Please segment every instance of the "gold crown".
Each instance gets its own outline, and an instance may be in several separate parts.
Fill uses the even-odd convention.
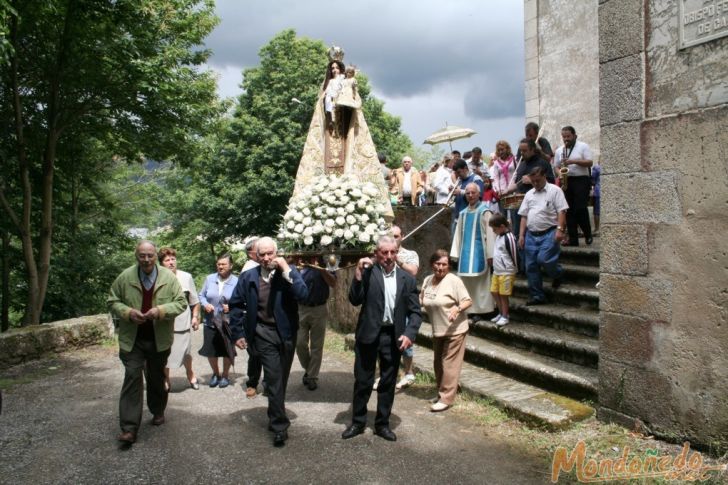
[[[328,57],[330,61],[338,61],[343,62],[344,55],[345,53],[344,51],[341,47],[333,45],[329,48],[328,53]]]

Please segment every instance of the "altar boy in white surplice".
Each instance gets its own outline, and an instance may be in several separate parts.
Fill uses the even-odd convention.
[[[473,304],[469,309],[469,316],[474,322],[482,319],[481,315],[492,312],[496,306],[490,291],[491,276],[489,268],[494,250],[495,236],[488,223],[492,213],[489,204],[480,200],[480,190],[477,184],[471,183],[465,187],[465,197],[469,205],[460,212],[458,219],[450,256],[458,262],[457,273],[462,280],[471,296]]]

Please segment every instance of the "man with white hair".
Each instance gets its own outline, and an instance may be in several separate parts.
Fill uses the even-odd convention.
[[[361,306],[355,336],[355,361],[354,372],[355,380],[352,411],[352,423],[342,434],[343,439],[352,438],[364,432],[367,419],[367,406],[373,387],[377,359],[381,372],[381,379],[378,387],[377,411],[375,421],[375,434],[389,441],[396,441],[396,436],[388,425],[394,399],[396,379],[400,361],[401,353],[412,346],[421,324],[421,315],[418,292],[415,278],[397,266],[397,242],[390,236],[381,236],[377,242],[374,262],[368,257],[359,259],[349,293],[349,301],[355,306]]]
[[[454,259],[458,262],[457,274],[461,278],[473,300],[473,305],[469,308],[471,321],[476,322],[482,319],[482,315],[493,311],[495,307],[494,300],[490,291],[491,277],[489,267],[492,263],[492,257],[494,249],[495,235],[488,223],[492,214],[488,205],[482,202],[480,188],[476,183],[469,183],[465,188],[465,197],[469,205],[459,213],[450,255]]]
[[[403,205],[416,206],[419,199],[419,195],[423,192],[424,188],[423,183],[417,170],[412,168],[412,158],[406,155],[402,160],[402,167],[393,171],[394,181],[394,187],[397,191],[398,203]]]
[[[262,365],[258,356],[249,353],[247,372],[248,377],[246,383],[246,387],[245,394],[248,399],[254,399],[257,395],[257,389],[262,373]],[[257,252],[257,244],[260,237],[252,235],[246,238],[244,241],[247,259],[242,268],[241,273],[253,268],[259,266]],[[265,389],[265,381],[263,385]]]
[[[271,237],[263,237],[258,240],[257,251],[259,265],[241,274],[229,302],[231,334],[237,346],[260,358],[265,375],[268,398],[268,427],[274,434],[273,444],[277,447],[284,446],[288,436],[287,430],[290,425],[285,409],[285,392],[295,351],[295,346],[298,327],[298,302],[308,298],[308,289],[296,267],[291,267],[283,257],[277,256],[277,244]]]

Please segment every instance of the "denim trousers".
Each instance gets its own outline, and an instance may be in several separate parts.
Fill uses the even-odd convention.
[[[529,295],[532,299],[544,301],[545,297],[543,286],[541,270],[542,266],[548,276],[552,278],[557,278],[561,276],[563,271],[562,267],[558,263],[561,247],[559,242],[554,239],[556,229],[554,228],[544,234],[537,236],[527,230],[525,240],[525,248],[526,274],[528,283]]]

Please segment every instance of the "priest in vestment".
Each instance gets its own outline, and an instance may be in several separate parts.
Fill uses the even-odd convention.
[[[465,197],[469,205],[459,213],[450,256],[458,262],[457,273],[462,280],[472,298],[473,304],[469,309],[469,315],[472,321],[481,321],[481,315],[494,311],[495,305],[490,289],[491,277],[489,266],[492,260],[495,239],[495,235],[488,223],[492,213],[487,205],[480,200],[481,196],[479,185],[470,182],[465,189]]]

